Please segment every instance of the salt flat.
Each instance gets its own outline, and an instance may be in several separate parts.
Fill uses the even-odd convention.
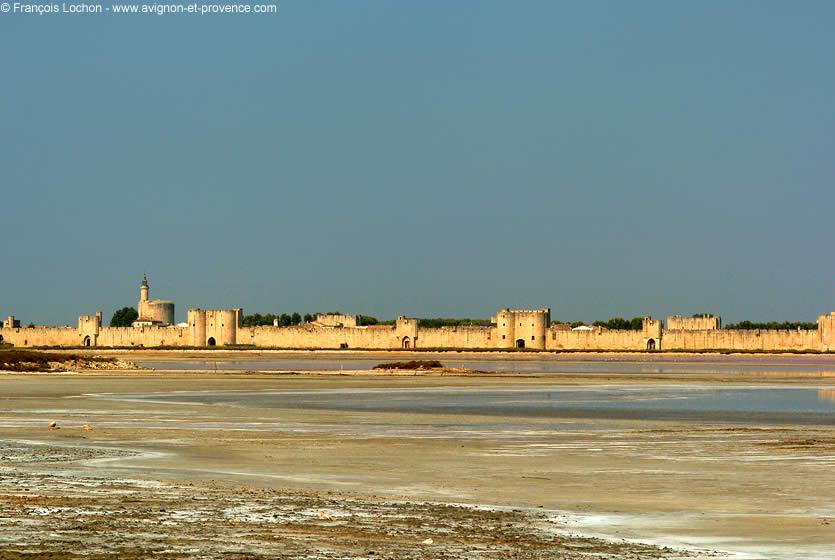
[[[248,555],[255,557],[477,557],[586,558],[677,557],[715,553],[744,558],[830,558],[835,552],[835,444],[833,386],[828,356],[809,364],[807,357],[741,360],[664,362],[662,372],[640,373],[658,365],[629,358],[627,367],[603,359],[556,371],[480,376],[407,376],[322,374],[315,367],[297,374],[244,374],[258,369],[256,360],[221,373],[153,372],[51,376],[2,376],[0,501],[5,522],[0,528],[6,558],[32,551],[89,558],[117,551],[173,557]],[[61,429],[46,428],[55,419]]]

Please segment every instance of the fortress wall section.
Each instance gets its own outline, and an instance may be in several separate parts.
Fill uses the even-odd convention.
[[[4,328],[0,329],[0,337],[2,337],[2,342],[10,343],[17,347],[50,346],[63,347],[81,346],[83,337],[76,327],[35,327],[33,328]]]
[[[424,328],[419,328],[418,333],[417,348],[470,349],[499,348],[497,338],[497,328],[485,326],[460,326],[458,327]]]
[[[191,342],[188,328],[169,326],[146,326],[144,327],[105,327],[100,329],[97,339],[93,345],[101,347],[129,347],[190,346]]]
[[[369,349],[383,349],[414,348],[419,341],[417,320],[403,317],[398,317],[394,326],[386,325],[351,327],[333,327],[316,324],[308,324],[284,327],[266,326],[237,328],[237,345],[254,345],[258,347],[328,349],[350,348]]]
[[[325,327],[308,324],[306,325],[284,327],[264,326],[239,328],[237,335],[237,344],[259,346],[257,347],[328,349],[351,348],[365,348],[393,349],[401,347],[401,341],[395,326],[389,326],[370,328],[341,328]]]
[[[819,330],[747,330],[724,329],[705,331],[664,331],[664,350],[723,350],[772,351],[788,350],[792,351],[813,350],[821,350],[821,344]]]
[[[641,330],[610,330],[597,328],[590,331],[570,331],[554,329],[549,329],[546,335],[546,350],[647,350],[647,344],[651,337]],[[656,344],[655,349],[661,349],[660,341],[653,338]],[[669,347],[664,338],[664,348]]]

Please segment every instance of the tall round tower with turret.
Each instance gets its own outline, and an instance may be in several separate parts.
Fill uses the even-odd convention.
[[[138,319],[134,323],[135,326],[155,325],[169,325],[174,324],[175,310],[175,306],[173,301],[161,300],[149,300],[149,284],[146,275],[143,275],[143,279],[140,285],[140,296],[138,304]]]

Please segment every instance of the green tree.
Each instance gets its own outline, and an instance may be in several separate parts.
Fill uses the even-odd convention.
[[[279,325],[283,327],[289,326],[291,323],[292,317],[288,314],[284,313],[279,316]]]
[[[114,312],[114,313],[110,321],[110,327],[130,327],[134,321],[138,320],[138,313],[134,307],[124,307]]]
[[[291,324],[294,325],[298,325],[302,322],[302,318],[300,314],[298,312],[294,312],[291,317]]]
[[[311,313],[306,313],[303,318],[305,323],[311,323],[313,322],[315,318],[314,315],[310,314]]]
[[[617,330],[641,330],[643,327],[643,317],[635,317],[629,320],[619,317],[614,317],[606,321],[596,321],[592,324],[595,326],[600,326],[608,329]]]
[[[243,326],[249,327],[262,326],[272,326],[276,315],[268,313],[263,315],[258,313],[253,314],[244,316],[242,322]]]
[[[805,322],[753,322],[748,320],[744,320],[734,324],[729,324],[725,326],[726,329],[735,330],[816,330],[818,327],[817,323]]]

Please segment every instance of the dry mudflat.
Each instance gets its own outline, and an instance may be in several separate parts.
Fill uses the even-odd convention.
[[[672,551],[657,546],[611,542],[603,539],[571,536],[558,518],[541,513],[366,496],[327,491],[265,488],[214,481],[166,482],[41,469],[34,466],[45,462],[77,462],[89,452],[67,453],[65,448],[46,445],[36,450],[13,442],[0,445],[4,456],[11,454],[25,460],[15,468],[5,467],[0,475],[0,510],[3,559],[38,558],[343,558],[611,558],[669,558]]]
[[[632,388],[770,386],[814,390],[823,405],[834,397],[835,367],[811,367],[805,376],[792,358],[773,359],[766,369],[748,368],[735,376],[724,369],[712,375],[710,365],[697,371],[621,372],[604,364],[599,374],[414,376],[314,371],[291,374],[193,373],[189,371],[2,375],[0,383],[0,558],[362,558],[835,558],[835,432],[831,423],[737,420],[562,414],[543,416],[506,416],[477,409],[401,411],[354,404],[372,396],[395,402],[417,392],[460,395],[496,390],[531,391],[610,386],[629,395]],[[317,399],[325,393],[352,406],[322,405]],[[225,396],[219,400],[202,400],[202,394]]]

